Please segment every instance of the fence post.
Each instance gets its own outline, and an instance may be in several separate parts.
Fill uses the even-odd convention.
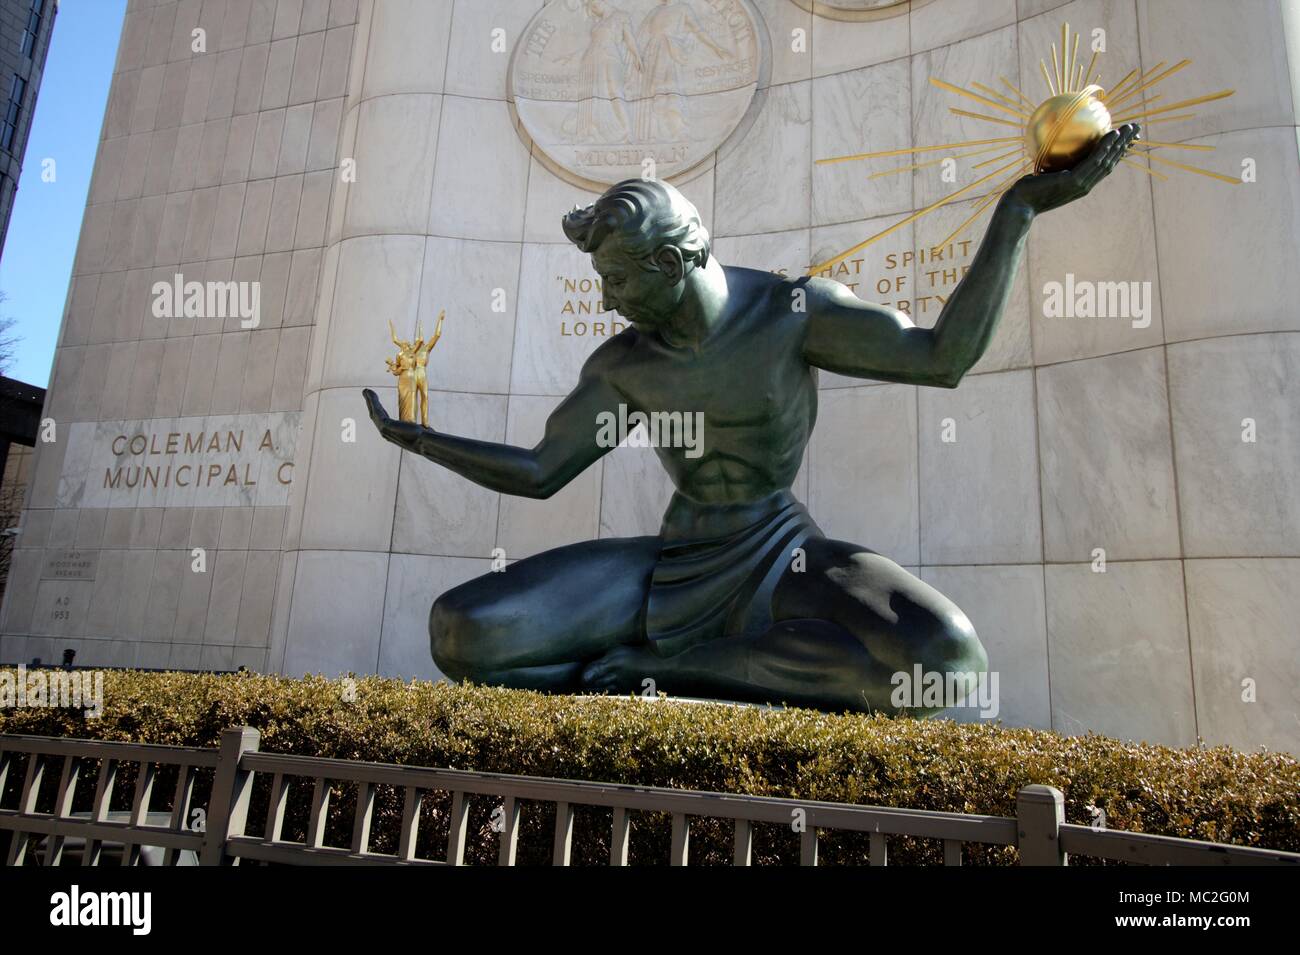
[[[225,860],[226,840],[232,835],[243,834],[245,827],[250,794],[252,773],[240,769],[240,761],[244,753],[259,750],[260,731],[255,728],[239,726],[223,729],[200,855],[200,865],[221,865]]]
[[[1064,866],[1068,864],[1066,853],[1061,848],[1060,827],[1064,820],[1064,798],[1062,792],[1054,787],[1036,784],[1023,787],[1017,794],[1018,847],[1021,865],[1044,866]]]

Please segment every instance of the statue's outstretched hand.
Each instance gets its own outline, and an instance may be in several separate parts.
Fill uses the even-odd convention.
[[[1130,123],[1110,131],[1098,143],[1091,154],[1071,169],[1059,172],[1030,175],[1019,180],[1010,190],[1013,201],[1019,201],[1036,214],[1049,211],[1086,196],[1096,184],[1106,177],[1122,159],[1132,142],[1140,138],[1140,124]]]
[[[370,419],[384,438],[401,446],[409,448],[414,440],[424,429],[416,423],[393,419],[389,416],[373,390],[364,388],[363,395],[366,402]]]

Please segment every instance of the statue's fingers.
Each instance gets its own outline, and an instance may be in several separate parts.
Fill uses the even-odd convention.
[[[1123,157],[1124,153],[1122,143],[1111,149],[1104,158],[1099,167],[1099,178],[1109,174]]]
[[[1130,124],[1127,124],[1121,128],[1122,134],[1118,144],[1118,154],[1121,158],[1127,152],[1132,144],[1137,138],[1138,129]]]
[[[1131,140],[1131,135],[1125,127],[1107,133],[1105,147],[1099,156],[1090,185],[1094,185],[1109,174],[1123,157]]]
[[[1081,184],[1087,186],[1096,181],[1093,175],[1104,170],[1106,160],[1113,152],[1120,139],[1118,131],[1112,130],[1101,139],[1093,150],[1074,170],[1079,177]]]
[[[1086,180],[1085,187],[1088,192],[1109,175],[1118,161],[1118,154],[1113,154],[1108,156],[1092,170]]]
[[[1122,134],[1119,144],[1119,152],[1121,156],[1129,150],[1133,143],[1139,139],[1139,130],[1137,126],[1133,124],[1126,124],[1121,128]]]
[[[1086,191],[1090,189],[1105,176],[1109,168],[1108,162],[1113,150],[1113,144],[1107,144],[1105,148],[1096,151],[1075,170],[1078,176],[1080,187]]]
[[[1114,162],[1117,163],[1126,155],[1137,136],[1137,129],[1131,125],[1127,125],[1122,128],[1122,134],[1117,144],[1114,155]]]
[[[1112,163],[1122,154],[1126,146],[1126,139],[1120,131],[1114,130],[1109,135],[1113,137],[1109,143],[1101,158],[1101,164]]]
[[[1108,154],[1113,151],[1122,138],[1119,130],[1112,129],[1103,136],[1094,149],[1092,157],[1104,158]]]

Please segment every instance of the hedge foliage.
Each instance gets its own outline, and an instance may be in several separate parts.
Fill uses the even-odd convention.
[[[269,676],[117,672],[106,674],[103,716],[89,721],[73,710],[0,709],[0,732],[213,747],[225,727],[244,724],[259,728],[263,751],[406,764],[1014,817],[1017,791],[1027,783],[1047,783],[1065,792],[1067,821],[1088,824],[1100,808],[1109,827],[1300,852],[1300,762],[1284,753],[1245,753],[1226,747],[1182,749],[1124,742],[1096,735],[1069,737],[1050,732],[933,720],[605,698],[556,696],[494,688],[358,677],[353,695],[343,681]],[[602,863],[608,858],[610,811],[580,809],[575,823],[574,862]],[[519,861],[549,862],[554,808],[530,803],[523,809]],[[663,862],[669,849],[669,819],[641,813],[633,818],[632,862]],[[731,824],[722,819],[692,823],[692,864],[731,861]],[[419,852],[437,859],[445,846],[449,797],[435,792],[425,797]],[[373,849],[394,852],[403,794],[381,788],[377,796]],[[756,827],[755,852],[759,863],[798,860],[798,837],[786,827]],[[491,863],[497,845],[487,799],[477,799],[471,813],[469,860]],[[839,832],[822,839],[822,863],[865,861],[866,837]],[[937,862],[942,848],[931,841],[895,839],[890,841],[890,863]],[[329,844],[347,845],[352,828],[350,795],[343,790],[332,805]],[[1012,848],[966,846],[968,863],[1009,864],[1017,859]],[[303,786],[294,789],[285,834],[302,833],[310,794]],[[265,814],[266,780],[255,787],[251,829],[257,831]]]

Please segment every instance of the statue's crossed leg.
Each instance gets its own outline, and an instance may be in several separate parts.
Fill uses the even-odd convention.
[[[806,541],[803,569],[787,568],[772,595],[772,627],[755,637],[722,637],[669,656],[658,656],[644,639],[642,614],[661,542],[655,536],[589,541],[550,550],[458,586],[437,598],[430,615],[432,657],[445,674],[455,679],[556,692],[606,691],[641,694],[651,679],[655,689],[669,694],[857,710],[893,709],[890,698],[894,673],[912,674],[917,663],[926,672],[983,672],[987,658],[967,618],[949,599],[890,560],[863,547],[816,536]]]

